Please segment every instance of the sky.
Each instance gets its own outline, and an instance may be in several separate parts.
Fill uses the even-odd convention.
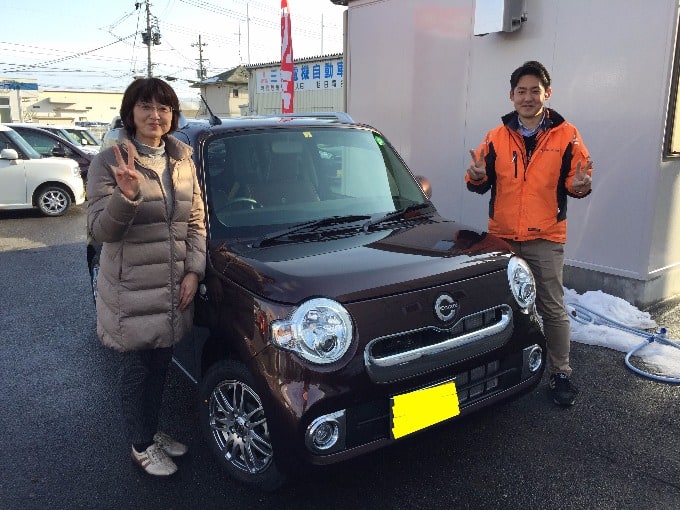
[[[90,0],[86,2],[61,2],[53,0],[23,0],[18,2],[4,2],[2,10],[2,28],[0,32],[0,78],[34,78],[41,89],[122,91],[137,76],[146,76],[148,71],[148,46],[142,43],[141,33],[147,29],[146,0]],[[261,64],[280,60],[281,50],[280,30],[281,0],[151,0],[150,5],[152,33],[160,33],[160,44],[151,44],[152,75],[170,79],[179,97],[196,97],[198,90],[190,88],[191,82],[197,80],[201,52],[207,78],[242,64]],[[334,5],[330,0],[288,0],[291,17],[294,59],[339,53],[343,51],[343,13],[346,8]]]

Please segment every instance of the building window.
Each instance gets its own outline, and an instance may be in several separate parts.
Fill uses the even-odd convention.
[[[232,91],[232,97],[237,98],[239,97],[239,90],[236,88],[235,87]]]
[[[680,157],[680,56],[680,48],[677,46],[680,41],[680,31],[677,37],[674,56],[672,77],[670,93],[670,100],[666,122],[666,137],[664,145],[664,156],[669,157]]]
[[[6,123],[11,121],[11,108],[10,103],[8,97],[0,97],[0,122]]]

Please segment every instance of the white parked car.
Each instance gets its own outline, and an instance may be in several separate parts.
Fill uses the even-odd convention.
[[[17,132],[0,123],[0,210],[38,208],[46,216],[59,216],[65,213],[72,204],[81,205],[85,200],[85,190],[78,163],[71,159],[54,157],[42,158]]]

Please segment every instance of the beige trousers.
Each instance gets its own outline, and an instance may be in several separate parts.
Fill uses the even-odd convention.
[[[572,370],[569,363],[570,347],[570,321],[564,306],[563,270],[564,256],[564,244],[541,239],[521,242],[506,239],[516,253],[528,263],[533,273],[536,283],[537,295],[536,302],[537,310],[542,318],[547,345],[547,370],[551,374],[560,372],[570,376]]]

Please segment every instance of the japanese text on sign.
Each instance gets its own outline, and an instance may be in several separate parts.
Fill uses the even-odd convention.
[[[295,91],[334,89],[342,89],[344,80],[344,64],[342,60],[320,63],[310,63],[298,64],[293,67],[293,79]],[[258,70],[256,74],[257,78],[257,93],[281,92],[281,80],[280,69],[270,68],[271,69]]]

